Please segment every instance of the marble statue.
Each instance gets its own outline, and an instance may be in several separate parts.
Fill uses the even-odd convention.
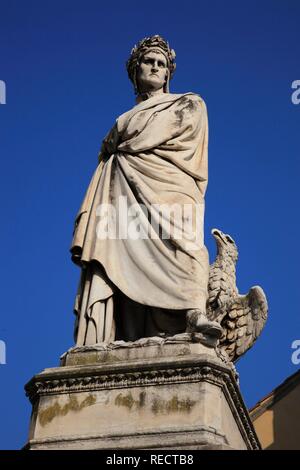
[[[75,221],[75,228],[71,251],[73,261],[81,267],[82,272],[75,304],[76,322],[75,331],[76,345],[81,346],[112,342],[116,340],[135,341],[147,337],[162,337],[198,332],[216,338],[221,338],[228,311],[220,313],[219,294],[211,287],[216,284],[210,274],[208,255],[203,238],[204,212],[204,200],[208,177],[207,163],[208,129],[206,105],[201,97],[194,93],[173,94],[169,92],[169,83],[175,70],[175,53],[164,39],[157,35],[142,40],[132,50],[126,67],[137,97],[137,103],[132,109],[120,116],[104,140],[100,151],[99,162]],[[217,268],[212,266],[210,272],[216,275]]]
[[[103,141],[98,165],[76,219],[74,235],[71,249],[73,261],[81,266],[82,272],[75,308],[77,316],[76,333],[77,346],[111,341],[115,339],[134,340],[147,336],[173,334],[195,329],[220,335],[220,325],[206,318],[207,287],[209,268],[208,255],[203,240],[204,197],[207,184],[207,149],[208,131],[206,107],[204,101],[195,93],[169,94],[169,82],[175,70],[175,54],[166,41],[158,36],[143,39],[132,51],[126,68],[137,95],[137,105],[118,118],[116,123]],[[166,221],[160,207],[174,206],[188,208],[192,226],[197,230],[195,243],[191,236],[191,230],[182,229],[179,237],[172,236],[179,218],[170,216]],[[139,222],[147,236],[119,236],[122,229],[122,217],[128,219],[122,206],[125,200],[130,212],[141,209]],[[118,236],[103,236],[104,215],[101,210],[108,207],[113,207]],[[145,207],[151,214],[151,221],[145,214]]]

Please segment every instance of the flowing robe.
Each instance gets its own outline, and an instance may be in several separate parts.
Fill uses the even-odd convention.
[[[77,344],[89,344],[114,339],[113,294],[117,288],[129,299],[141,305],[176,311],[198,307],[205,312],[209,265],[207,252],[203,240],[204,198],[207,182],[207,160],[208,128],[205,102],[196,93],[181,94],[161,94],[143,101],[117,119],[116,123],[103,142],[99,164],[92,179],[76,219],[71,251],[73,261],[84,268],[77,298],[76,309],[78,319]],[[111,222],[108,231],[107,221]],[[93,325],[93,333],[89,326]]]

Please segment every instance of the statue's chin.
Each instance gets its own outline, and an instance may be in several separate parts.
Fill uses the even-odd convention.
[[[163,92],[164,83],[159,82],[161,81],[151,79],[150,81],[145,82],[139,86],[139,91],[140,89],[142,94],[147,93],[152,93],[152,92],[156,93],[160,91]]]

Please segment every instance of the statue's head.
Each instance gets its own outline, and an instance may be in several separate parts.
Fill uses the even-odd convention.
[[[169,82],[172,77],[176,67],[175,60],[176,55],[174,50],[170,48],[168,42],[158,35],[142,39],[132,50],[130,57],[126,64],[128,75],[130,79],[133,83],[136,94],[141,94],[150,91],[162,89],[165,93],[169,93]]]

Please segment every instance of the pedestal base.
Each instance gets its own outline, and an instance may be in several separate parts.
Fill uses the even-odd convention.
[[[219,357],[217,349],[207,344],[192,342],[190,335],[184,334],[167,340],[152,338],[133,343],[116,342],[108,346],[98,345],[92,347],[74,348],[63,356],[61,367],[48,369],[37,375],[27,384],[26,389],[33,405],[29,441],[26,448],[33,449],[260,449],[259,443],[237,385],[234,369],[231,364],[227,364]]]

